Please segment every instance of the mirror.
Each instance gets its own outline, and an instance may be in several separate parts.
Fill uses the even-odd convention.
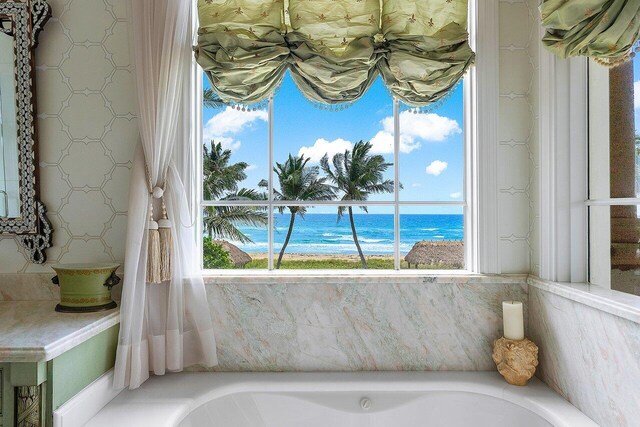
[[[12,32],[11,21],[5,19],[0,30],[0,218],[16,218],[20,216],[18,161],[18,137],[17,132],[15,64],[14,41]]]
[[[34,88],[34,54],[39,34],[51,14],[50,8],[46,0],[0,0],[0,235],[14,235],[33,263],[44,263],[46,259],[45,250],[52,245],[52,228],[46,216],[46,208],[39,199],[39,191],[37,171],[37,146],[35,125],[36,103]]]

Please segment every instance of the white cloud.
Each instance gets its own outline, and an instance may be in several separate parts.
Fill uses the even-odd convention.
[[[377,132],[375,136],[370,141],[372,148],[372,153],[377,154],[388,154],[393,153],[393,143],[394,145],[393,131],[389,132],[385,130],[382,130]],[[413,138],[403,134],[400,139],[400,152],[405,153],[409,153],[416,149],[420,148],[421,144]]]
[[[242,142],[232,139],[234,138],[223,136],[217,136],[209,138],[203,140],[206,142],[213,140],[217,143],[221,143],[223,149],[229,149],[233,151],[237,150],[240,146]]]
[[[454,134],[458,134],[462,132],[458,123],[454,120],[434,113],[422,114],[414,114],[409,111],[404,111],[400,113],[400,125],[401,133],[411,138],[420,139],[431,142],[442,142],[450,136]],[[389,124],[384,123],[385,128],[389,125],[393,128],[393,121],[391,117],[384,120],[390,119]]]
[[[327,153],[330,159],[336,154],[353,148],[353,144],[349,141],[339,138],[332,141],[329,141],[323,138],[319,138],[315,142],[313,146],[309,147],[304,146],[299,150],[298,155],[305,155],[305,157],[310,158],[310,162],[314,163],[318,163],[322,157]]]
[[[248,164],[245,170],[246,171],[254,170],[258,168],[258,166],[254,164]]]
[[[267,123],[268,117],[267,112],[262,110],[245,112],[236,110],[230,107],[226,107],[226,109],[218,113],[208,120],[203,129],[203,140],[208,143],[213,140],[222,144],[223,148],[228,149],[235,150],[239,148],[241,143],[233,137],[242,132],[256,122],[261,120]]]
[[[409,153],[421,147],[420,141],[435,142],[442,142],[450,136],[462,132],[460,126],[455,120],[432,113],[426,114],[414,114],[408,111],[404,111],[400,113],[400,127],[401,131],[400,142],[400,151],[403,153]],[[373,146],[372,151],[375,153],[384,154],[393,153],[393,127],[394,129],[393,117],[389,116],[380,121],[383,129],[379,131],[371,140]]]
[[[459,199],[462,195],[462,193],[460,192],[454,192],[450,194],[450,197],[453,199]]]
[[[382,154],[393,153],[394,138],[392,133],[384,131],[378,131],[376,135],[369,140],[372,146],[372,153],[378,154]]]
[[[634,108],[639,110],[640,106],[640,81],[636,81],[634,84]]]
[[[432,175],[437,176],[441,174],[447,168],[448,164],[448,163],[440,160],[436,160],[430,163],[426,168],[426,173]]]
[[[418,188],[422,186],[422,184],[420,183],[413,183],[410,185],[414,188]]]

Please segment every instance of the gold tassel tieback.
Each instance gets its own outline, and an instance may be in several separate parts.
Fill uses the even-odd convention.
[[[160,249],[160,268],[161,280],[164,281],[171,280],[172,270],[172,264],[171,260],[172,256],[172,231],[171,233],[172,224],[167,215],[163,198],[162,207],[162,217],[158,222],[159,227]]]
[[[160,187],[154,187],[151,193],[152,196],[150,208],[150,216],[147,227],[148,231],[147,283],[160,283],[171,280],[172,276],[172,248],[173,244],[172,239],[172,222],[168,219],[163,196],[165,191]],[[162,199],[162,215],[160,220],[156,222],[153,213],[153,199]]]
[[[160,237],[158,227],[159,229],[158,223],[154,220],[153,211],[153,200],[150,201],[149,218],[147,225],[148,235],[147,271],[147,276],[146,278],[148,283],[161,283],[160,255]]]

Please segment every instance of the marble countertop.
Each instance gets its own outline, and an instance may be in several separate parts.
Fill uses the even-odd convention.
[[[57,301],[13,301],[9,302],[0,302],[0,362],[29,362],[48,361],[91,338],[103,331],[119,323],[119,308],[107,311],[92,313],[60,313],[53,311]]]

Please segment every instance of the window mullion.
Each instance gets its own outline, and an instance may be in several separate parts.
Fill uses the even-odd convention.
[[[399,271],[400,267],[400,237],[399,196],[399,148],[400,134],[399,111],[399,105],[398,101],[394,99],[393,104],[394,130],[394,209],[394,268]]]
[[[362,205],[363,201],[349,201],[315,200],[311,201],[291,200],[275,200],[270,203],[268,200],[263,201],[247,200],[211,200],[209,201],[202,201],[202,206],[267,206],[272,205],[272,207],[296,205],[297,206],[349,206],[358,207]],[[408,200],[397,202],[401,206],[458,206],[463,207],[467,205],[464,201],[450,201],[446,200],[440,201],[417,201]],[[369,200],[366,203],[367,206],[392,206],[396,203],[393,201]]]
[[[268,269],[269,271],[273,270],[273,194],[274,196],[273,189],[273,99],[268,100],[268,168],[269,172],[268,177],[268,255]]]

